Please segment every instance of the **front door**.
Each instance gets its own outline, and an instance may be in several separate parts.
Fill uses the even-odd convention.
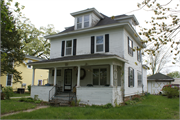
[[[72,69],[65,69],[64,76],[64,91],[71,91],[72,87]]]

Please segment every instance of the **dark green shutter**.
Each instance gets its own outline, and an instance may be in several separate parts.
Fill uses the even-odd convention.
[[[73,42],[73,55],[76,55],[76,43],[77,39],[74,39]]]
[[[62,41],[62,45],[61,56],[64,56],[64,53],[65,41]]]
[[[133,88],[134,86],[134,68],[133,70]]]
[[[91,54],[95,53],[94,52],[94,36],[91,36]]]
[[[130,67],[128,67],[128,87],[130,87]]]
[[[109,34],[105,34],[105,52],[109,52]]]

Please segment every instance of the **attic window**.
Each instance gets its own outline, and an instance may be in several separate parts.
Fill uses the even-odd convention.
[[[90,27],[90,15],[85,15],[83,16],[77,17],[76,20],[76,28],[78,29]]]

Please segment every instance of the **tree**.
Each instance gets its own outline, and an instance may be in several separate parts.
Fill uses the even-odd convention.
[[[34,56],[42,58],[44,58],[48,59],[50,54],[50,44],[49,40],[44,38],[45,35],[54,34],[59,31],[55,31],[53,25],[49,25],[46,27],[40,27],[40,29],[38,29],[31,23],[29,19],[24,16],[20,18],[22,19],[17,18],[17,27],[18,31],[20,34],[22,38],[21,43],[22,41],[22,45],[21,48],[24,53],[28,55]]]
[[[153,54],[149,54],[147,59],[147,63],[149,64],[151,70],[151,74],[153,75],[160,72],[165,66],[167,63],[171,61],[171,59],[169,59],[171,55],[169,52],[169,49],[165,51],[162,47],[159,51],[155,51],[155,57]]]
[[[173,71],[175,72],[168,73],[167,76],[174,78],[180,78],[180,72],[178,71]]]
[[[171,46],[171,53],[174,54],[174,60],[177,60],[177,57],[176,57],[180,52],[180,46],[179,48],[180,41],[178,37],[177,36],[179,35],[180,31],[180,23],[179,25],[180,19],[178,15],[180,13],[179,4],[177,3],[176,2],[174,8],[173,8],[169,5],[174,2],[172,0],[168,0],[168,2],[164,3],[164,1],[158,0],[143,0],[143,2],[138,4],[139,9],[144,9],[153,11],[155,15],[155,17],[152,17],[150,21],[146,21],[146,23],[150,23],[152,27],[150,28],[145,28],[141,27],[141,32],[138,33],[144,37],[146,38],[141,42],[150,43],[154,46],[155,49],[146,49],[145,52],[151,54],[155,56],[156,52],[164,46],[169,45]],[[171,62],[175,65],[175,61]]]
[[[15,24],[16,22],[12,13],[9,9],[9,6],[11,1],[6,3],[6,5],[4,0],[2,0],[1,3],[1,75],[13,74],[14,82],[21,82],[22,77],[20,76],[21,72],[18,72],[15,68],[15,67],[21,65],[19,64],[23,62],[25,56],[23,52],[20,49],[20,48],[22,45],[21,41],[21,37],[16,28]],[[19,12],[20,9],[17,5],[16,7]]]

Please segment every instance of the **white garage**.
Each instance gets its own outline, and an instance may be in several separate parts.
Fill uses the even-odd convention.
[[[172,81],[173,83],[174,79],[170,77],[160,73],[156,73],[158,74],[155,74],[151,76],[147,77],[147,82],[148,86],[147,84],[148,89],[148,93],[153,94],[159,94],[160,91],[164,85],[171,84]]]

